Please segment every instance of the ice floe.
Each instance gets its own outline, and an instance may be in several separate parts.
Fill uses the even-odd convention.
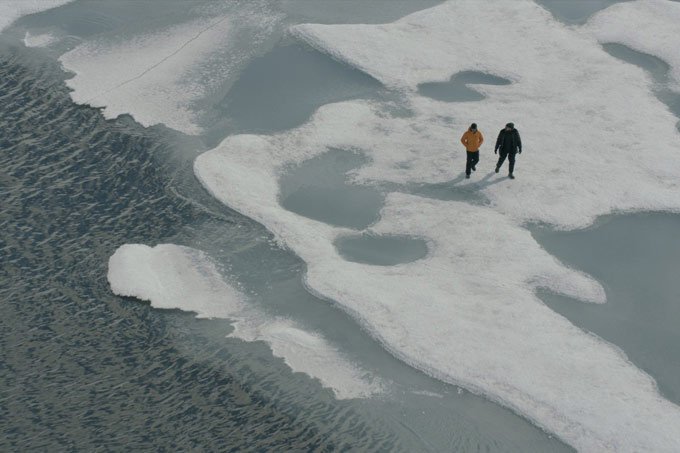
[[[672,69],[673,85],[674,90],[680,91],[680,29],[680,3],[667,0],[638,0],[614,5],[594,15],[586,25],[587,29],[595,35],[600,42],[605,43],[613,42],[623,44],[635,50],[656,56],[670,65]]]
[[[272,138],[237,136],[226,140],[221,147],[200,156],[195,165],[197,176],[218,199],[263,223],[309,264],[305,283],[315,292],[336,301],[399,358],[447,382],[461,384],[514,408],[578,447],[588,450],[613,449],[629,444],[667,447],[677,440],[667,428],[680,419],[677,408],[659,396],[652,379],[638,370],[615,348],[577,328],[542,304],[532,291],[537,287],[545,287],[596,303],[605,300],[602,288],[588,277],[563,267],[536,244],[529,232],[492,209],[461,203],[432,200],[405,194],[390,193],[380,221],[370,229],[375,234],[408,234],[429,238],[431,254],[416,262],[389,267],[352,263],[342,259],[332,245],[333,238],[349,231],[291,213],[278,205],[274,168],[266,163],[275,161],[274,156],[287,150],[278,142],[268,143]],[[636,433],[623,428],[647,411],[670,421],[663,428],[650,419],[638,423]]]
[[[525,151],[518,159],[518,179],[513,182],[511,196],[506,183],[485,184],[481,189],[496,209],[521,221],[543,221],[564,229],[589,225],[596,216],[614,211],[647,210],[680,210],[680,154],[676,153],[680,136],[675,126],[677,118],[649,92],[651,82],[641,69],[618,61],[604,52],[592,38],[555,21],[549,13],[532,2],[452,2],[416,13],[388,25],[300,25],[292,28],[292,33],[324,52],[361,69],[392,87],[414,93],[420,83],[448,81],[452,75],[466,71],[479,71],[507,78],[515,82],[506,86],[477,85],[473,87],[488,97],[476,103],[446,103],[415,95],[409,96],[417,118],[408,122],[412,138],[400,146],[393,146],[396,135],[400,141],[408,131],[394,130],[395,121],[375,129],[373,143],[393,148],[390,158],[377,151],[374,165],[360,170],[358,177],[395,180],[396,160],[408,163],[397,179],[438,182],[453,178],[465,157],[457,151],[452,167],[444,164],[447,154],[458,150],[455,139],[474,120],[487,135],[487,145],[482,147],[480,168],[493,169],[492,145],[501,126],[513,120],[525,138]],[[654,152],[655,159],[644,159],[644,153]],[[441,120],[453,117],[453,125]],[[433,162],[439,172],[428,166]],[[394,165],[385,165],[388,158]]]
[[[138,244],[125,244],[110,257],[108,279],[113,292],[118,295],[132,297],[147,301],[155,308],[176,309],[195,312],[199,318],[222,318],[234,321],[236,330],[230,335],[248,341],[264,341],[270,346],[274,355],[282,358],[293,371],[305,373],[317,379],[326,387],[330,388],[338,398],[356,398],[373,396],[385,390],[383,382],[352,362],[319,334],[302,329],[291,320],[267,316],[248,303],[248,298],[235,286],[224,281],[216,266],[205,253],[191,248],[169,244],[162,244],[154,247]]]
[[[161,124],[188,134],[202,133],[196,104],[229,79],[250,56],[247,52],[231,52],[231,43],[241,31],[249,27],[259,30],[250,39],[254,48],[279,20],[276,16],[252,14],[205,17],[133,37],[112,38],[108,36],[85,42],[60,57],[63,67],[75,74],[66,84],[73,89],[72,97],[75,102],[103,108],[104,116],[114,118],[122,114],[131,114],[137,121],[146,126]]]
[[[195,161],[195,173],[204,186],[221,201],[263,224],[308,264],[306,282],[310,290],[338,303],[399,358],[440,379],[469,388],[520,412],[582,451],[675,451],[680,449],[680,408],[660,396],[653,380],[629,362],[621,350],[576,327],[544,305],[533,293],[540,286],[597,304],[605,300],[604,291],[596,281],[561,264],[539,247],[523,225],[538,220],[562,229],[588,226],[595,217],[614,211],[655,209],[680,211],[680,159],[675,119],[653,94],[647,74],[608,55],[591,35],[556,22],[548,12],[530,1],[454,2],[421,11],[388,25],[304,25],[292,27],[292,33],[323,52],[360,69],[402,93],[413,115],[393,118],[381,104],[357,101],[332,104],[320,108],[306,125],[279,135],[233,135]],[[357,231],[330,225],[286,210],[281,204],[278,181],[284,171],[332,148],[364,152],[371,162],[350,173],[355,184],[444,183],[476,187],[490,202],[483,206],[425,198],[405,193],[388,193],[379,221],[364,231],[369,234],[418,236],[428,242],[428,256],[417,261],[390,266],[375,266],[343,260],[333,242]],[[482,147],[482,159],[474,180],[459,181],[465,157],[456,140],[469,123],[476,120],[492,144],[499,128],[511,119],[520,127],[525,143],[514,182],[494,174],[491,146]],[[514,83],[503,86],[473,86],[487,98],[474,104],[438,101],[418,95],[417,86],[427,82],[442,82],[463,71],[478,71],[510,79]]]

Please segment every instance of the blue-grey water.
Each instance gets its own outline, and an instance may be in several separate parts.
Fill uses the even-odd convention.
[[[290,388],[291,374],[280,363],[263,365],[273,360],[265,347],[223,339],[228,326],[193,319],[192,314],[156,311],[138,301],[112,296],[106,280],[107,258],[124,242],[156,243],[168,239],[189,226],[218,220],[224,233],[247,249],[263,243],[261,228],[223,208],[217,219],[173,192],[172,179],[177,170],[167,163],[173,147],[156,131],[144,130],[129,120],[105,121],[97,110],[73,105],[54,65],[25,60],[18,49],[2,49],[0,56],[0,126],[2,130],[0,240],[2,259],[0,278],[2,340],[0,367],[2,451],[49,451],[113,449],[193,450],[291,449],[328,451],[350,447],[384,450],[399,448],[389,430],[364,423],[349,406],[328,397],[306,399],[316,389]]]
[[[602,305],[583,304],[551,293],[540,293],[545,303],[580,327],[597,335],[621,348],[633,363],[648,373],[655,379],[662,395],[680,405],[680,334],[677,328],[680,323],[680,289],[678,277],[680,266],[680,243],[677,239],[680,228],[680,215],[668,213],[642,213],[636,214],[604,216],[592,227],[585,230],[566,232],[535,227],[532,232],[534,236],[548,252],[570,265],[590,274],[604,285],[609,303]],[[680,131],[680,94],[670,89],[670,67],[668,63],[654,56],[640,52],[618,43],[603,43],[602,48],[614,57],[644,69],[654,82],[654,93],[679,120],[677,126]],[[539,0],[557,18],[568,23],[584,23],[591,14],[622,0],[598,0],[591,2],[570,2],[562,0]]]
[[[421,95],[445,102],[468,102],[479,101],[485,98],[482,94],[469,87],[470,84],[507,85],[511,83],[510,80],[490,74],[474,71],[466,71],[452,75],[450,80],[445,82],[431,82],[418,85],[418,91]]]
[[[540,294],[545,303],[583,329],[590,331],[620,347],[636,365],[655,377],[662,395],[680,405],[680,274],[680,242],[677,238],[680,231],[680,215],[667,213],[646,213],[600,218],[596,225],[586,230],[559,232],[536,228],[533,232],[535,238],[552,254],[571,266],[587,272],[603,284],[609,302],[601,305],[580,303],[567,298],[547,293]]]
[[[568,24],[576,24],[580,25],[585,23],[594,14],[614,4],[632,0],[536,0],[536,2],[548,10],[558,19]]]
[[[366,74],[338,62],[305,45],[299,44],[290,44],[277,47],[265,55],[256,59],[246,67],[225,97],[217,106],[219,116],[228,118],[228,123],[216,126],[223,131],[230,127],[241,132],[270,132],[293,128],[301,125],[308,120],[314,111],[322,105],[349,99],[372,97],[382,86],[379,82]]]
[[[428,377],[393,358],[341,310],[309,293],[303,285],[304,263],[288,251],[277,248],[265,228],[219,204],[200,187],[191,170],[194,156],[227,135],[240,131],[272,132],[301,124],[319,105],[344,99],[389,96],[375,80],[283,36],[276,38],[215,101],[204,137],[190,138],[161,127],[144,129],[128,117],[106,122],[98,110],[72,104],[55,57],[88,36],[155,24],[173,24],[188,14],[184,1],[167,1],[160,15],[155,1],[113,2],[78,0],[61,8],[21,19],[0,44],[0,330],[0,451],[132,450],[299,451],[568,451],[568,447],[515,414],[480,397]],[[389,381],[387,395],[367,400],[339,400],[306,374],[294,373],[263,344],[224,338],[232,330],[227,320],[198,320],[190,313],[156,310],[136,300],[113,296],[106,280],[107,260],[119,245],[134,242],[148,244],[171,242],[205,250],[240,282],[245,293],[267,313],[294,318],[303,327],[320,333],[370,373]],[[593,229],[569,233],[534,229],[535,238],[560,259],[595,276],[605,285],[610,303],[596,307],[542,293],[545,302],[576,324],[620,346],[636,364],[656,378],[663,394],[678,401],[677,335],[672,327],[679,322],[677,285],[671,282],[680,251],[661,245],[677,231],[678,216],[663,214],[648,216],[617,216],[604,219]],[[384,196],[380,188],[353,185],[349,173],[366,160],[355,152],[333,150],[291,169],[280,181],[283,205],[294,212],[332,224],[355,220],[349,227],[362,230],[377,220]],[[276,5],[291,22],[387,22],[438,2],[422,0],[350,1],[352,8],[340,7],[338,1],[283,0]],[[426,249],[420,244],[400,250],[357,232],[358,244],[337,244],[350,257],[375,264],[419,258]],[[456,189],[456,181],[401,189],[437,198],[485,202],[478,189],[494,182],[493,175],[479,185]],[[50,50],[28,50],[19,43],[23,26],[59,32],[69,36]],[[581,3],[579,20],[597,9],[586,2]],[[557,18],[564,5],[545,0]],[[284,104],[290,117],[275,109]],[[263,86],[268,98],[257,98]],[[349,211],[334,218],[337,208]]]
[[[426,256],[428,252],[427,242],[422,239],[398,235],[386,235],[364,234],[365,235],[347,236],[339,238],[334,244],[343,257],[350,261],[383,266],[388,266],[415,261]]]
[[[368,161],[364,156],[351,151],[332,149],[323,154],[308,160],[286,172],[280,180],[280,198],[283,207],[300,215],[336,226],[360,229],[366,228],[377,221],[384,202],[384,194],[374,187],[353,184],[349,181],[348,172],[356,169]]]
[[[668,108],[676,117],[680,118],[680,93],[669,89],[670,79],[670,66],[665,62],[657,57],[634,50],[624,45],[616,43],[604,43],[603,47],[609,54],[621,60],[645,69],[652,78],[655,84],[654,91],[658,99],[665,104]],[[677,126],[680,131],[680,122],[679,120]]]
[[[202,141],[177,134],[163,127],[142,128],[128,116],[106,121],[97,109],[72,104],[63,81],[66,76],[54,61],[52,50],[26,49],[15,39],[23,35],[11,29],[0,48],[1,214],[0,320],[2,331],[0,359],[0,451],[122,450],[313,451],[567,451],[568,447],[510,411],[456,387],[438,382],[394,359],[347,315],[306,291],[302,281],[304,264],[289,252],[278,248],[263,227],[219,204],[202,189],[191,172],[194,155],[207,147]],[[106,279],[108,257],[123,243],[153,244],[171,242],[206,250],[236,277],[250,297],[272,315],[294,316],[303,327],[319,331],[364,368],[388,381],[389,393],[374,399],[341,401],[309,376],[293,372],[263,344],[224,338],[231,330],[228,320],[198,320],[190,313],[156,310],[137,300],[113,296]],[[90,25],[70,24],[81,34],[92,33],[99,22],[105,28],[121,22],[105,9],[97,16],[97,2],[83,2]],[[47,27],[50,15],[45,13],[22,20],[42,20]],[[76,15],[78,2],[64,7]],[[68,17],[58,8],[55,22]]]

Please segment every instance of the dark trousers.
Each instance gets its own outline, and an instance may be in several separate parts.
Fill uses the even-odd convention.
[[[507,157],[509,161],[509,174],[512,174],[514,170],[516,152],[509,152],[501,150],[499,150],[499,158],[497,164],[497,168],[500,168],[504,162],[506,158]]]
[[[476,166],[476,165],[479,161],[479,151],[471,152],[467,151],[466,154],[467,154],[466,169],[466,175],[470,175],[472,167]]]

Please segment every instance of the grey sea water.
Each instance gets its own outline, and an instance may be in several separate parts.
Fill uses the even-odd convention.
[[[125,449],[247,451],[283,450],[288,451],[431,451],[454,450],[478,451],[559,450],[566,447],[522,418],[482,398],[429,378],[391,357],[345,314],[307,292],[302,284],[303,264],[293,255],[276,247],[263,227],[217,203],[199,186],[191,171],[192,160],[205,145],[161,127],[144,129],[127,116],[107,122],[97,109],[72,104],[64,84],[65,75],[47,52],[28,49],[10,38],[0,47],[1,214],[0,326],[2,330],[0,364],[0,449],[4,451]],[[297,314],[305,327],[322,331],[329,340],[356,353],[355,360],[382,376],[394,376],[389,395],[370,400],[338,400],[315,380],[292,371],[263,344],[224,338],[231,330],[228,320],[196,320],[191,313],[155,310],[140,301],[113,296],[106,281],[107,259],[120,245],[132,242],[148,244],[174,242],[205,250],[238,278],[246,292],[274,314]],[[88,18],[98,16],[86,8]]]
[[[304,399],[303,389],[291,390],[279,374],[284,367],[263,365],[271,356],[261,345],[237,345],[222,338],[227,328],[193,320],[192,314],[157,312],[145,304],[113,296],[106,281],[107,259],[122,242],[155,243],[171,237],[184,228],[210,220],[212,216],[173,193],[172,180],[178,169],[169,163],[172,147],[161,134],[143,129],[127,118],[106,122],[97,110],[72,104],[55,65],[29,60],[16,49],[4,49],[0,55],[1,199],[0,325],[2,330],[0,372],[2,406],[0,447],[3,451],[129,449],[179,450],[201,449],[216,450],[270,449],[333,450],[357,445],[367,449],[392,449],[398,445],[386,431],[371,428],[347,407],[331,398]],[[259,227],[223,209],[218,216],[224,233],[248,248],[263,241]]]
[[[191,170],[194,157],[230,132],[245,131],[271,132],[299,125],[321,104],[351,98],[389,97],[373,79],[310,49],[283,38],[245,67],[217,104],[209,133],[197,140],[160,127],[144,129],[126,116],[107,122],[98,110],[72,104],[64,84],[65,75],[48,52],[27,49],[11,38],[0,46],[0,331],[0,451],[124,450],[297,451],[569,451],[568,447],[514,413],[480,397],[431,379],[393,358],[346,314],[308,292],[303,285],[304,264],[290,252],[278,248],[263,227],[219,204],[200,187]],[[156,310],[136,300],[113,296],[106,281],[107,259],[122,243],[158,244],[168,241],[204,250],[241,283],[243,291],[269,314],[292,317],[307,329],[318,331],[370,373],[387,380],[388,394],[367,400],[338,400],[311,377],[292,371],[263,344],[224,338],[231,330],[228,320],[198,320],[190,313]],[[546,249],[573,266],[591,273],[607,286],[610,305],[594,307],[545,295],[544,301],[575,323],[622,347],[634,362],[658,379],[663,393],[677,402],[677,338],[671,325],[678,320],[676,287],[669,283],[678,255],[669,247],[662,263],[655,258],[660,246],[677,231],[677,216],[661,215],[646,223],[634,216],[614,217],[595,228],[571,234],[536,229],[535,236]],[[294,167],[280,182],[290,210],[331,223],[338,208],[356,209],[357,229],[376,220],[382,203],[381,189],[353,186],[345,174],[361,162],[360,154],[340,152]],[[184,13],[182,2],[171,2],[160,16],[153,1],[109,2],[79,0],[65,7],[21,19],[23,24],[53,29],[57,24],[78,39],[122,26],[136,28],[151,22],[173,23]],[[337,1],[290,1],[278,5],[291,21],[342,22],[387,22],[437,2],[421,1],[368,2],[351,0],[353,8],[339,7]],[[425,251],[418,242],[411,250],[360,242],[367,236],[357,236],[348,244],[337,244],[351,257],[376,262],[418,259]],[[484,202],[475,189],[456,191],[449,185],[406,188],[426,196]],[[624,269],[611,265],[622,258],[610,250],[629,250],[624,261],[650,264]],[[633,275],[643,282],[636,293],[623,284]],[[651,229],[659,243],[640,242]],[[258,84],[268,86],[267,97],[258,98]],[[666,326],[642,335],[650,324]],[[271,105],[286,105],[285,116]]]

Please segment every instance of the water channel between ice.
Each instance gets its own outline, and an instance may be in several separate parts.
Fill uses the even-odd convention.
[[[138,376],[127,407],[124,394],[110,407],[106,398],[73,388],[63,391],[73,410],[93,412],[83,426],[64,428],[63,439],[88,433],[96,441],[103,431],[113,438],[129,434],[125,420],[131,412],[151,414],[156,409],[193,394],[198,403],[185,414],[167,406],[167,412],[178,416],[148,436],[178,437],[187,428],[190,436],[174,445],[190,449],[201,444],[201,427],[191,422],[195,417],[219,432],[225,419],[236,426],[262,423],[262,432],[251,438],[253,448],[268,446],[266,432],[281,433],[285,424],[307,424],[338,446],[361,438],[365,448],[442,451],[565,451],[569,448],[510,411],[484,399],[428,377],[393,358],[346,314],[308,292],[302,282],[304,264],[290,252],[277,248],[264,228],[220,205],[206,194],[191,175],[191,158],[180,150],[186,143],[156,127],[152,133],[175,142],[170,151],[142,145],[129,138],[146,134],[122,120],[100,124],[93,110],[82,113],[101,128],[87,168],[71,177],[94,182],[71,199],[55,195],[10,231],[28,235],[32,222],[44,222],[46,231],[29,238],[11,236],[11,245],[25,240],[25,256],[14,258],[20,263],[30,259],[46,236],[63,227],[56,239],[68,244],[61,253],[73,260],[83,259],[82,250],[96,242],[97,272],[118,244],[134,241],[152,244],[170,241],[204,250],[241,284],[243,291],[270,314],[291,317],[310,330],[319,331],[360,365],[388,383],[388,394],[369,400],[337,401],[314,380],[292,372],[262,345],[223,339],[231,328],[223,321],[196,320],[186,314],[153,310],[137,302],[111,296],[101,284],[101,276],[77,265],[71,272],[55,251],[44,258],[56,260],[39,275],[45,294],[58,293],[78,281],[85,299],[38,297],[40,303],[31,305],[35,288],[12,282],[8,293],[23,304],[3,308],[5,314],[27,320],[11,328],[17,343],[23,343],[13,354],[34,358],[33,366],[44,373],[60,373],[49,366],[48,356],[72,354],[80,358],[63,361],[59,383],[75,377],[77,383],[96,389],[98,380],[107,380],[106,389],[114,394],[129,384],[129,375]],[[542,293],[545,303],[581,327],[621,347],[636,364],[656,378],[663,394],[677,403],[680,397],[680,343],[676,327],[680,322],[680,290],[673,272],[680,267],[680,249],[675,238],[680,222],[675,214],[609,216],[589,230],[564,233],[535,228],[533,234],[543,247],[563,261],[596,277],[607,289],[609,302],[602,306],[587,305]],[[322,104],[355,98],[382,99],[390,97],[375,80],[302,45],[286,42],[250,63],[211,113],[204,141],[213,145],[229,131],[273,132],[300,125]],[[423,257],[428,245],[410,237],[375,238],[369,228],[378,218],[386,190],[398,189],[430,197],[484,203],[480,185],[457,189],[455,183],[390,188],[353,185],[348,175],[365,161],[358,151],[333,150],[289,170],[280,181],[282,205],[294,213],[357,231],[335,243],[339,252],[348,259],[386,266]],[[16,439],[23,430],[36,436],[15,445],[22,447],[66,445],[44,433],[57,421],[54,398],[46,384],[12,394],[8,407],[21,413],[21,406],[49,404],[38,416],[40,431],[13,424]],[[104,8],[96,3],[78,2],[33,18],[47,28],[64,19],[81,3],[90,20],[72,23],[74,37],[99,32],[97,17],[127,19],[140,6]],[[465,84],[506,82],[475,73],[427,88],[422,92],[449,101],[475,101],[479,95]],[[332,1],[306,9],[303,2],[282,2],[289,15],[310,20],[349,21],[346,11],[338,12]],[[663,86],[663,65],[618,45],[604,45],[611,54],[649,69]],[[90,205],[92,230],[81,245],[77,220],[61,214]],[[53,161],[67,165],[75,148],[61,136],[49,142]],[[71,105],[62,111],[38,112],[36,121],[58,120],[71,127],[78,108]],[[570,14],[579,18],[613,2],[604,0],[574,7]],[[15,166],[28,173],[33,155],[18,143]],[[109,346],[97,332],[73,324],[69,317],[96,324],[115,343]],[[34,185],[25,188],[10,211],[28,216],[18,201],[33,200]],[[105,163],[118,153],[125,158],[118,175],[107,175]],[[660,88],[657,95],[678,115],[677,95]],[[204,395],[222,395],[219,404],[243,407],[237,415],[227,413]],[[138,16],[140,26],[157,12],[153,2],[140,2],[147,14]],[[398,1],[400,15],[422,7],[420,1]],[[365,5],[375,21],[397,19]],[[175,21],[182,13],[178,2],[162,20]],[[322,439],[300,441],[300,448],[321,448]],[[107,363],[117,363],[129,373],[107,373]],[[555,15],[565,2],[542,1]],[[137,446],[145,447],[144,433],[132,431]],[[29,279],[25,269],[2,280]],[[121,190],[119,202],[111,204],[110,189]],[[124,163],[136,159],[144,164],[144,172]],[[9,49],[1,49],[5,61],[16,59]],[[149,177],[142,193],[134,180]],[[345,425],[344,414],[359,427],[356,431]],[[43,340],[27,332],[45,328]],[[109,427],[97,419],[108,410]],[[145,372],[144,361],[162,369]],[[25,59],[41,62],[43,55],[31,55]],[[159,393],[145,398],[145,387]],[[60,273],[59,281],[52,281],[50,272]],[[107,329],[108,323],[119,323],[120,329]],[[50,341],[55,330],[64,337]],[[31,95],[17,90],[17,99]],[[71,445],[92,446],[83,440]],[[63,99],[65,90],[53,89]],[[156,227],[146,230],[150,218]],[[39,329],[30,320],[41,319]],[[287,434],[294,447],[294,434]]]

